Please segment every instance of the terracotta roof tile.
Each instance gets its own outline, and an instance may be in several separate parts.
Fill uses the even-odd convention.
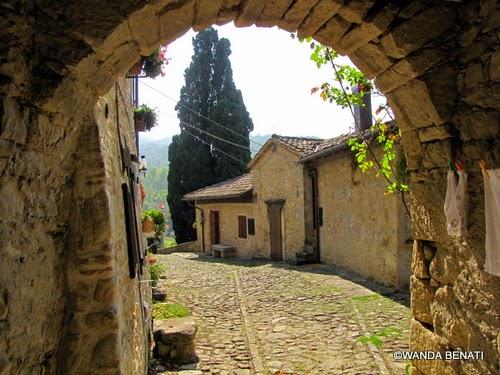
[[[319,145],[324,141],[318,138],[294,137],[277,135],[273,133],[272,138],[277,140],[283,143],[287,146],[299,153],[302,156],[312,153],[316,148]]]
[[[253,188],[253,182],[252,173],[248,173],[238,177],[215,184],[189,193],[183,196],[183,201],[204,200],[229,199],[242,197],[252,192]]]

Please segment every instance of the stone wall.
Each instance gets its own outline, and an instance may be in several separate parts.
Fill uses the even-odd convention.
[[[72,203],[77,167],[83,168],[76,156],[83,129],[92,123],[93,105],[137,59],[139,52],[147,54],[162,42],[171,42],[191,28],[200,29],[214,23],[223,24],[234,20],[238,26],[272,26],[309,35],[345,54],[387,94],[403,134],[404,148],[412,174],[413,222],[416,249],[432,247],[436,252],[426,251],[432,278],[419,277],[414,269],[412,349],[443,347],[485,350],[485,361],[414,363],[413,373],[473,373],[494,374],[499,372],[500,353],[499,278],[484,272],[484,210],[482,181],[477,161],[484,158],[491,168],[498,167],[500,157],[499,136],[499,8],[496,0],[441,1],[437,0],[402,2],[365,0],[355,1],[268,1],[260,0],[102,1],[95,7],[82,0],[67,2],[22,2],[8,0],[0,3],[0,118],[0,191],[5,198],[0,204],[0,275],[2,300],[0,304],[0,352],[7,352],[11,365],[22,366],[29,373],[55,373],[59,368],[57,352],[66,311],[65,257],[74,249],[72,219],[79,211]],[[451,158],[460,159],[469,173],[469,234],[461,239],[450,238],[445,231],[443,204],[447,163]],[[97,194],[92,210],[105,206],[103,196],[96,186]],[[433,321],[421,314],[422,309],[430,312]],[[418,287],[433,279],[434,286]],[[27,345],[25,331],[34,338]],[[29,321],[23,316],[37,316]]]
[[[259,240],[262,235],[262,229],[265,224],[260,217],[255,217],[255,205],[251,203],[197,203],[196,206],[203,210],[204,216],[204,225],[201,224],[201,214],[200,210],[196,210],[196,217],[197,237],[200,248],[202,247],[201,240],[202,238],[201,231],[204,227],[205,245],[203,252],[211,252],[210,234],[211,228],[209,219],[211,210],[219,211],[220,239],[221,244],[236,246],[236,256],[242,258],[253,258],[259,253],[257,252]],[[238,215],[243,215],[249,218],[255,218],[256,228],[256,235],[248,235],[246,239],[238,237]]]
[[[412,238],[409,232],[406,238],[400,238],[398,232],[410,227],[409,218],[398,210],[403,210],[399,194],[384,196],[385,182],[381,176],[376,177],[374,170],[363,173],[356,167],[350,150],[345,150],[336,153],[326,159],[321,160],[316,166],[318,177],[318,206],[323,209],[323,224],[320,228],[320,251],[321,261],[345,267],[383,284],[402,288],[409,287],[410,259]],[[401,264],[405,259],[407,264]]]
[[[257,198],[255,213],[257,230],[259,230],[258,241],[259,255],[266,258],[270,257],[268,213],[265,201],[272,199],[285,199],[282,212],[283,260],[295,260],[295,254],[303,249],[305,237],[304,196],[304,166],[298,163],[298,156],[278,143],[272,141],[269,146],[264,149],[261,156],[251,165],[253,175],[254,193]]]

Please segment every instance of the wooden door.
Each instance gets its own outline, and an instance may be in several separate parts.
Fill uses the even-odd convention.
[[[219,244],[220,242],[220,226],[219,215],[219,211],[210,211],[210,246],[212,245]]]
[[[277,202],[266,202],[268,206],[269,233],[270,237],[270,256],[272,260],[279,261],[283,260],[282,253],[282,236],[281,213],[283,202],[279,201]]]

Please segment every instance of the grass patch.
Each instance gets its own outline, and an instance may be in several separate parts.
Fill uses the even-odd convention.
[[[365,295],[352,297],[352,300],[358,302],[362,302],[360,303],[367,302],[377,301],[382,297],[378,294],[368,294],[370,295]]]
[[[365,344],[372,343],[376,348],[380,348],[384,342],[384,338],[392,337],[396,337],[401,334],[401,330],[393,326],[389,326],[374,334],[369,336],[365,335],[359,337],[357,340],[360,343]]]
[[[181,304],[175,303],[157,303],[153,305],[153,318],[156,319],[182,318],[188,316],[189,312],[188,308]]]
[[[177,245],[176,241],[174,237],[165,237],[164,240],[164,244],[163,244],[165,248],[167,248],[172,247]]]

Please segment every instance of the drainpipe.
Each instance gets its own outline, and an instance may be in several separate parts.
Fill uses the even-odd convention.
[[[318,183],[318,173],[316,168],[310,167],[308,171],[312,181],[313,205],[313,213],[315,225],[316,245],[314,255],[315,261],[320,262],[320,220],[319,216]]]
[[[194,205],[187,201],[188,205],[196,209],[200,210],[200,220],[201,226],[202,252],[205,252],[205,247],[204,224],[205,218],[203,209],[197,206],[196,207],[196,202]]]

